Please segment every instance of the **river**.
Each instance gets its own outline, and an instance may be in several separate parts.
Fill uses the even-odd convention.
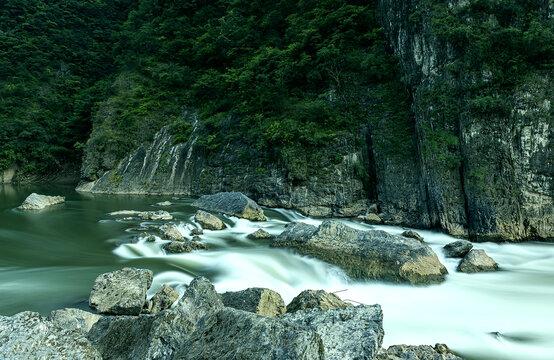
[[[107,214],[114,210],[166,210],[171,213],[183,234],[187,235],[194,226],[192,199],[167,196],[116,196],[81,194],[69,187],[49,186],[15,187],[0,184],[0,315],[11,315],[24,310],[37,311],[46,316],[53,309],[68,307],[87,308],[87,300],[96,275],[127,266],[150,268],[155,274],[150,296],[165,282],[180,290],[196,275],[209,277],[219,292],[256,287],[270,288],[280,293],[286,303],[304,289],[323,289],[355,303],[380,304],[384,311],[385,346],[396,344],[425,344],[446,343],[458,354],[468,359],[554,360],[554,243],[495,244],[491,243],[476,244],[475,248],[482,248],[499,263],[501,270],[495,273],[465,274],[456,272],[457,260],[444,258],[441,247],[455,239],[439,232],[418,230],[448,269],[447,281],[439,285],[417,287],[374,281],[352,281],[338,268],[315,259],[298,255],[291,250],[270,248],[267,241],[250,241],[246,236],[260,227],[275,235],[279,234],[288,222],[298,220],[317,225],[323,220],[305,217],[291,210],[264,209],[268,222],[256,223],[231,217],[223,218],[229,229],[221,231],[206,231],[201,240],[209,244],[211,250],[175,255],[165,255],[160,247],[165,241],[127,243],[160,222],[125,220]],[[14,209],[32,192],[66,196],[66,203],[38,212],[24,212]],[[364,229],[381,229],[397,235],[403,228],[388,226],[371,226],[348,220],[340,220],[353,227]],[[154,204],[167,200],[174,204],[163,208]]]

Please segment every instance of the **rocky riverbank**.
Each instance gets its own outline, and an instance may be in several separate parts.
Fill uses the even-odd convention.
[[[434,347],[397,345],[384,350],[381,346],[384,334],[382,325],[383,314],[379,305],[353,305],[342,301],[338,296],[320,291],[305,291],[285,307],[280,295],[268,289],[248,289],[242,292],[218,294],[208,279],[200,277],[193,279],[180,297],[169,286],[164,285],[149,302],[146,298],[146,291],[150,285],[152,273],[145,269],[126,268],[98,276],[91,293],[90,303],[98,312],[67,309],[53,311],[46,319],[37,313],[25,312],[9,317],[0,317],[0,356],[4,359],[134,359],[304,359],[364,359],[397,360],[418,358],[422,359],[459,360],[445,345],[438,344]],[[151,313],[153,301],[159,312]]]

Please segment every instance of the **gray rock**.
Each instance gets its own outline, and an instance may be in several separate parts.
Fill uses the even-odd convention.
[[[301,325],[260,316],[252,313],[230,308],[225,308],[204,317],[196,324],[196,329],[187,340],[185,345],[180,349],[175,358],[191,360],[202,359],[261,359],[298,360],[324,359],[322,342],[319,336],[313,331]]]
[[[219,294],[215,290],[215,289],[209,280],[204,277],[197,277],[192,280],[183,296],[179,301],[176,307],[190,314],[195,323],[202,317],[207,314],[218,310],[224,307],[224,305]]]
[[[202,210],[198,210],[195,216],[195,221],[199,223],[204,229],[213,230],[221,230],[226,228],[226,225],[218,218],[214,215]]]
[[[402,236],[415,239],[421,242],[425,241],[424,240],[424,238],[418,233],[412,230],[406,230],[408,231],[404,231],[401,235]]]
[[[169,309],[174,302],[178,299],[179,293],[170,286],[165,283],[145,306],[142,313],[152,314],[156,314],[166,309]]]
[[[378,208],[378,204],[373,203],[373,204],[370,205],[368,209],[368,213],[378,214],[379,212]]]
[[[498,271],[498,264],[491,258],[486,254],[484,250],[478,249],[471,249],[465,256],[460,263],[457,269],[460,272],[468,273],[487,272]]]
[[[180,301],[171,309],[152,315],[105,317],[96,323],[88,334],[88,338],[101,353],[104,359],[125,360],[177,359],[176,353],[182,349],[186,352],[188,339],[194,331],[197,323],[203,317],[216,312],[224,308],[219,296],[210,282],[205,278],[200,277],[192,280]]]
[[[193,236],[203,235],[204,233],[202,229],[198,228],[195,228],[191,230],[190,235]]]
[[[147,242],[155,242],[156,240],[155,236],[154,236],[150,234],[146,233],[142,236],[145,237]]]
[[[314,309],[309,309],[292,313],[288,313],[282,317],[283,321],[288,321],[311,328],[318,334],[323,343],[325,360],[362,359],[374,359],[381,347],[384,334],[382,322],[383,316],[380,305],[365,306],[361,305],[338,309],[330,309],[326,311],[321,311]]]
[[[375,360],[464,360],[457,356],[444,344],[436,344],[435,347],[428,345],[417,346],[399,345],[394,345],[385,350],[384,348],[377,356]]]
[[[367,223],[367,224],[378,225],[383,223],[382,219],[378,215],[374,213],[371,213],[367,215],[362,217],[363,221]]]
[[[446,256],[452,258],[462,258],[473,248],[473,244],[469,241],[465,240],[459,240],[450,243],[444,246],[443,250]]]
[[[172,220],[173,216],[166,211],[161,210],[155,211],[146,211],[124,210],[112,212],[109,213],[110,216],[135,216],[139,217],[144,220]]]
[[[10,317],[0,316],[0,358],[14,360],[64,360],[68,359],[81,360],[101,360],[102,358],[100,354],[89,342],[81,331],[62,329],[57,325],[52,322],[46,320],[37,313],[31,312],[23,312]]]
[[[336,221],[326,221],[314,231],[314,227],[297,224],[287,226],[284,232],[273,241],[270,246],[275,247],[285,246],[295,248],[299,253],[315,257],[342,267],[352,278],[385,280],[399,282],[408,282],[412,284],[430,284],[442,282],[447,271],[431,248],[425,244],[413,239],[406,238],[389,234],[383,231],[363,231],[354,229]]]
[[[182,242],[178,241],[172,241],[169,243],[165,243],[162,247],[166,252],[171,253],[186,253],[191,252],[195,250],[208,250],[208,246],[198,241],[186,241]]]
[[[144,220],[172,220],[173,216],[166,211],[160,210],[152,212],[150,211],[141,213],[139,216]]]
[[[101,313],[120,315],[136,315],[140,314],[146,299],[146,292],[152,283],[153,277],[152,271],[145,269],[125,268],[123,269],[99,275],[96,280],[92,289],[89,301],[89,305]]]
[[[239,192],[224,192],[211,195],[203,195],[191,205],[207,211],[220,212],[226,214],[255,221],[265,221],[266,219],[262,209],[251,199]]]
[[[345,308],[353,305],[341,300],[337,295],[320,290],[304,290],[291,301],[287,306],[287,312],[289,313],[307,309],[315,309],[323,311],[333,308]]]
[[[262,316],[275,318],[284,314],[286,310],[285,304],[280,294],[272,290],[263,288],[250,288],[242,291],[232,292],[228,292],[221,294],[221,298],[225,306],[258,314]]]
[[[172,224],[165,224],[160,227],[160,230],[163,234],[165,239],[169,239],[169,240],[181,242],[185,241],[185,239],[176,226]]]
[[[58,326],[63,329],[70,330],[79,330],[85,333],[87,333],[90,329],[102,316],[100,315],[91,313],[83,310],[72,308],[65,308],[67,309],[55,310],[48,315],[47,320]]]
[[[25,200],[18,208],[20,210],[40,210],[53,205],[60,204],[65,202],[65,197],[59,196],[49,196],[32,193]]]
[[[263,229],[259,229],[254,232],[248,235],[247,237],[250,239],[256,240],[263,239],[269,239],[273,238],[273,236]]]
[[[165,202],[160,202],[155,205],[159,206],[170,206],[173,204],[169,201],[163,201]]]

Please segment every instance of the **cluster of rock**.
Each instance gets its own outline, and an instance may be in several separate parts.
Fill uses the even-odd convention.
[[[155,211],[146,211],[124,210],[119,211],[111,212],[110,211],[109,215],[114,216],[127,216],[134,217],[132,216],[138,217],[144,220],[155,220],[153,221],[162,220],[172,220],[173,216],[169,212],[161,210]]]
[[[54,205],[61,204],[65,202],[65,197],[59,196],[50,196],[42,195],[35,193],[30,194],[18,208],[20,210],[41,210]]]
[[[378,230],[363,231],[351,228],[338,221],[325,221],[318,227],[299,222],[294,222],[287,225],[284,232],[272,241],[271,247],[290,247],[296,249],[299,253],[312,256],[336,265],[345,270],[350,277],[361,279],[370,279],[387,280],[397,282],[408,282],[412,284],[432,284],[444,281],[447,270],[430,247],[418,240],[394,235]]]
[[[443,249],[447,257],[454,258],[462,258],[457,268],[457,271],[466,273],[489,272],[498,270],[498,264],[481,249],[473,249],[473,244],[466,240],[459,240],[445,245]]]
[[[203,277],[193,279],[180,299],[171,287],[164,285],[149,303],[145,302],[146,292],[152,280],[152,273],[148,269],[126,269],[100,275],[93,286],[90,302],[103,316],[76,309],[56,310],[44,319],[38,313],[26,312],[9,317],[0,317],[0,358],[11,359],[145,359],[318,359],[322,360],[363,359],[377,360],[424,359],[461,360],[444,345],[428,346],[394,346],[382,350],[383,330],[383,314],[379,305],[352,305],[343,301],[335,295],[320,291],[304,291],[286,307],[279,294],[268,289],[253,288],[238,292],[218,294],[211,283]]]

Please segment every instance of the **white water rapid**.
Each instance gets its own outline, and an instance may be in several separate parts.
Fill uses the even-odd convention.
[[[257,223],[231,217],[225,218],[229,228],[222,231],[205,231],[201,240],[209,244],[211,250],[165,256],[160,246],[166,242],[158,238],[153,244],[141,239],[138,243],[121,245],[113,252],[124,259],[150,258],[169,263],[182,271],[163,272],[156,275],[150,296],[165,282],[181,290],[195,275],[203,275],[210,278],[219,292],[244,289],[250,287],[266,287],[279,292],[287,303],[304,289],[321,289],[338,294],[341,298],[356,303],[371,304],[378,303],[383,307],[385,332],[384,345],[409,344],[413,345],[445,343],[460,355],[468,359],[553,360],[554,356],[554,245],[545,243],[501,244],[488,243],[474,244],[475,248],[483,249],[498,262],[501,270],[493,273],[469,274],[459,273],[455,270],[459,260],[444,258],[441,248],[455,239],[442,233],[418,230],[448,269],[447,279],[443,284],[419,287],[374,281],[352,281],[338,268],[315,259],[298,255],[289,250],[269,248],[267,241],[248,240],[247,235],[261,227],[273,235],[279,234],[287,222],[297,220],[319,226],[321,220],[306,218],[293,211],[275,210],[267,211],[268,222]],[[182,234],[188,237],[191,229],[196,226],[190,214],[173,213]],[[359,229],[380,229],[395,234],[401,233],[403,228],[387,226],[371,226],[345,220],[339,220]]]

